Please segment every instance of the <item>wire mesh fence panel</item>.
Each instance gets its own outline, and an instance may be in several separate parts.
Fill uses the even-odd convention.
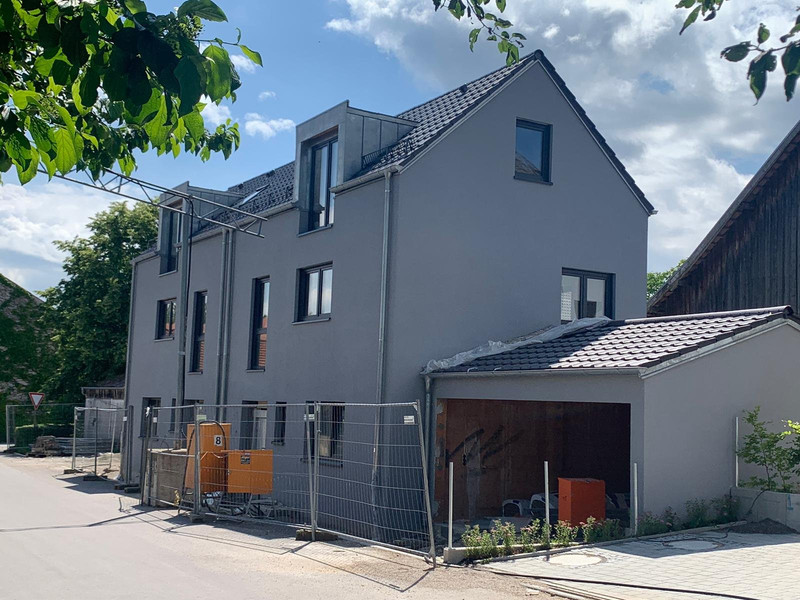
[[[180,508],[190,508],[193,504],[194,478],[193,459],[189,457],[193,450],[190,446],[194,439],[195,405],[164,407],[151,406],[146,409],[142,419],[140,435],[143,439],[140,482],[143,503],[155,506],[168,506]]]
[[[71,441],[72,469],[105,477],[116,477],[120,470],[122,441],[126,424],[124,408],[74,407],[73,433]]]
[[[21,452],[26,452],[30,450],[40,436],[54,436],[56,446],[50,446],[54,452],[66,455],[71,455],[71,441],[73,426],[74,404],[56,403],[42,403],[37,410],[29,404],[6,405],[5,416],[5,432],[8,448]]]

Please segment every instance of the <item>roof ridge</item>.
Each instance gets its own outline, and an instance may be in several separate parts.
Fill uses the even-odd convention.
[[[249,183],[260,177],[264,176],[268,173],[287,167],[294,164],[295,160],[294,159],[290,161],[277,167],[275,167],[259,173],[247,179],[228,187],[226,191],[230,191],[240,186],[244,186]]]
[[[619,325],[628,324],[655,323],[660,322],[690,320],[696,320],[710,318],[719,318],[762,314],[781,315],[785,317],[789,317],[793,315],[794,311],[790,305],[736,310],[686,314],[682,315],[674,315],[658,317],[648,317],[615,321],[610,323]]]

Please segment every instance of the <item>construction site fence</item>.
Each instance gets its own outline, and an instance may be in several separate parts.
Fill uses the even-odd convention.
[[[37,409],[31,404],[6,404],[4,414],[5,422],[4,432],[7,449],[22,452],[27,452],[39,436],[47,435],[56,437],[63,446],[64,454],[70,455],[71,450],[70,441],[73,431],[73,420],[75,404],[61,403],[41,403]]]

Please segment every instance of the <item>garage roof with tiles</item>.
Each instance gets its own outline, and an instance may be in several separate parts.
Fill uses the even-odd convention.
[[[689,353],[778,319],[797,321],[790,306],[724,312],[603,322],[545,342],[536,342],[472,360],[459,365],[437,371],[435,373],[471,373],[475,372],[647,368]]]

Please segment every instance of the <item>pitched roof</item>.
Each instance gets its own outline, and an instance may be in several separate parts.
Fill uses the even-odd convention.
[[[690,256],[662,286],[648,302],[648,313],[658,310],[658,305],[678,287],[681,281],[699,266],[705,256],[720,243],[724,241],[726,234],[736,220],[743,217],[747,219],[747,206],[756,200],[757,194],[766,184],[800,143],[800,122],[799,120],[748,183]]]
[[[655,210],[633,180],[569,89],[541,50],[536,50],[515,64],[503,67],[401,113],[396,117],[418,122],[416,126],[392,146],[374,163],[366,167],[358,176],[374,173],[391,166],[402,166],[406,164],[476,108],[487,98],[527,65],[539,61],[551,77],[573,109],[648,213],[653,214]],[[241,191],[245,195],[254,192],[261,186],[267,186],[238,208],[257,214],[270,208],[291,202],[294,171],[294,161],[276,169],[231,187],[228,191]]]
[[[439,373],[470,373],[477,372],[558,370],[567,372],[571,369],[618,369],[651,367],[778,319],[795,319],[789,306],[749,310],[603,322],[545,342],[529,344],[437,371]]]

